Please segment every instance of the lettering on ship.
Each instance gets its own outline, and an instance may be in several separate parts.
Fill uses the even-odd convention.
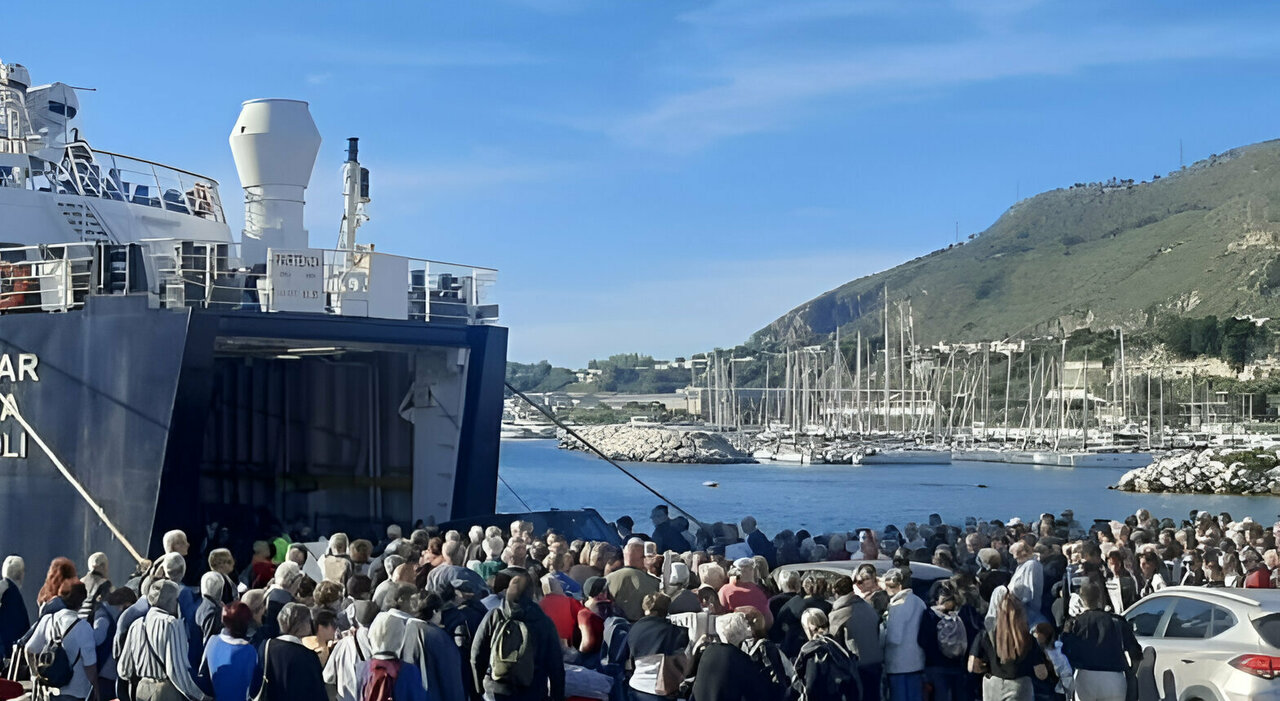
[[[37,355],[32,353],[20,353],[18,354],[0,354],[0,392],[3,396],[3,402],[0,402],[0,459],[26,459],[28,454],[28,437],[20,422],[14,416],[20,411],[17,399],[11,387],[16,383],[39,382],[38,369],[39,361]]]

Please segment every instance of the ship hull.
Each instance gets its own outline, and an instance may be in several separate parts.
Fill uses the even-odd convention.
[[[105,525],[108,519],[139,555],[155,557],[164,532],[177,527],[188,532],[194,558],[200,557],[208,523],[217,522],[228,529],[225,541],[243,558],[251,541],[305,524],[316,532],[377,533],[387,524],[484,516],[494,513],[506,343],[506,328],[325,316],[154,309],[139,295],[91,298],[84,309],[61,314],[0,314],[0,389],[30,428],[29,433],[11,410],[0,419],[0,551],[24,556],[29,574],[42,573],[54,556],[70,556],[82,570],[88,554],[101,550],[111,558],[113,577],[122,581],[135,564],[128,547]],[[285,350],[324,343],[328,355],[294,355]]]

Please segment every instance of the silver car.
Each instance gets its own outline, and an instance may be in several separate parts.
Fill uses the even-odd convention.
[[[1155,678],[1163,698],[1210,701],[1280,699],[1280,590],[1230,588],[1168,587],[1133,604],[1124,615],[1132,626],[1141,645],[1155,649]]]

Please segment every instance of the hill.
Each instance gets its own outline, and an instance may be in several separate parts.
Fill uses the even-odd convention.
[[[1081,329],[1151,330],[1167,318],[1245,315],[1280,318],[1280,143],[1279,139],[1235,149],[1149,182],[1115,181],[1082,184],[1046,192],[1015,204],[985,231],[965,242],[846,284],[800,305],[752,336],[752,345],[811,342],[836,332],[878,335],[886,285],[890,304],[910,300],[918,342],[973,341],[1067,333]]]

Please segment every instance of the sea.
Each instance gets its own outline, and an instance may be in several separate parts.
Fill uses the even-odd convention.
[[[701,465],[642,463],[619,463],[627,470],[701,522],[737,522],[745,515],[754,515],[763,531],[771,535],[783,529],[806,529],[815,533],[904,525],[907,521],[926,522],[931,513],[939,513],[947,523],[960,524],[966,516],[1007,521],[1013,516],[1032,523],[1043,513],[1059,514],[1063,509],[1073,509],[1077,520],[1086,527],[1093,519],[1122,520],[1142,507],[1180,523],[1194,509],[1229,513],[1236,521],[1248,515],[1265,525],[1280,520],[1280,497],[1142,494],[1107,489],[1126,471],[1113,468],[1072,468],[955,461],[949,465],[862,466],[777,464]],[[660,499],[613,466],[589,453],[558,449],[556,440],[508,440],[501,443],[498,510],[504,512],[594,508],[609,522],[625,514],[634,517],[638,531],[649,525],[648,512]]]

